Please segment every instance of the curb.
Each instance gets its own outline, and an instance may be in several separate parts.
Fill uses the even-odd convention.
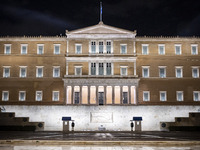
[[[126,146],[131,145],[138,145],[159,146],[167,146],[165,147],[172,146],[189,146],[200,145],[200,141],[71,141],[53,140],[0,140],[0,144],[9,145],[45,145],[105,145],[122,145]]]

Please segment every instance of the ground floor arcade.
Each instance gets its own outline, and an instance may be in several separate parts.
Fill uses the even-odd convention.
[[[87,79],[89,80],[83,79],[64,79],[66,96],[66,104],[82,104],[101,105],[118,104],[122,104],[126,105],[133,104],[137,104],[137,94],[138,79],[102,79],[98,80],[94,79]]]

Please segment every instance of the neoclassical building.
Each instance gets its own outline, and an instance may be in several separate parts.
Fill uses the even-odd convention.
[[[199,47],[200,41],[200,37],[166,37],[162,36],[156,37],[147,36],[139,37],[136,36],[136,31],[130,31],[106,25],[100,21],[99,24],[81,29],[70,31],[66,30],[66,36],[54,36],[50,37],[42,36],[32,36],[12,37],[8,36],[0,38],[0,90],[1,98],[0,105],[7,107],[15,112],[15,107],[24,106],[33,106],[38,108],[44,106],[58,107],[59,106],[71,106],[70,108],[82,109],[83,107],[92,106],[102,109],[102,105],[112,110],[121,106],[121,110],[130,109],[142,106],[141,112],[145,111],[143,107],[157,106],[161,109],[168,106],[176,108],[180,106],[188,106],[185,112],[194,111],[190,106],[197,108],[200,104],[200,77],[199,73],[200,61],[200,52]],[[114,121],[114,113],[112,112],[113,123]],[[140,116],[140,113],[135,114]]]

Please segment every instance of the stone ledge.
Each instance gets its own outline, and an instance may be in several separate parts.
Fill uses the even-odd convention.
[[[9,144],[17,145],[21,144],[24,145],[28,145],[32,144],[37,145],[125,145],[127,146],[134,145],[159,146],[167,147],[174,146],[185,146],[200,145],[200,141],[141,141],[143,140],[139,141],[75,141],[57,140],[0,140],[0,144],[3,145],[11,145]]]

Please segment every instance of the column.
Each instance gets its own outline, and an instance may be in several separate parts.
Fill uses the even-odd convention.
[[[134,63],[134,76],[136,76],[136,60]]]
[[[91,41],[89,41],[89,54],[91,54]]]
[[[97,40],[96,45],[96,53],[99,54],[99,42]]]
[[[138,90],[138,86],[135,86],[134,95],[134,99],[136,106],[138,103],[138,96],[137,92]]]
[[[116,86],[112,86],[112,104],[115,104],[115,90],[114,92],[115,88],[114,87]]]
[[[135,41],[133,43],[133,49],[134,47],[133,52],[135,55],[136,53]]]
[[[74,104],[74,85],[70,87],[72,88],[71,91],[71,104]]]
[[[120,86],[120,104],[123,104],[122,100],[123,101],[122,93],[123,91],[123,86]]]
[[[68,75],[68,62],[66,60],[66,75]]]
[[[69,46],[69,41],[67,39],[67,54],[68,56],[69,48],[68,50]]]
[[[98,97],[98,86],[96,86],[96,104],[99,104]]]
[[[104,42],[103,45],[103,49],[104,49],[103,51],[106,55],[107,51],[106,46],[106,41],[102,41]]]
[[[64,83],[64,103],[66,106],[67,102],[67,93],[68,95],[67,91],[67,87]]]
[[[99,75],[99,64],[100,63],[96,62],[96,75]]]
[[[113,41],[111,41],[111,54],[113,54]]]
[[[106,75],[106,63],[103,63],[104,67],[104,75]]]
[[[114,75],[114,62],[111,62],[111,75]]]
[[[104,104],[108,104],[107,103],[106,97],[107,93],[106,87],[108,86],[104,86]]]
[[[90,104],[90,86],[88,86],[88,104]]]
[[[128,89],[128,104],[131,104],[131,86],[129,84]]]
[[[79,86],[80,90],[80,102],[78,103],[82,104],[82,86]]]

